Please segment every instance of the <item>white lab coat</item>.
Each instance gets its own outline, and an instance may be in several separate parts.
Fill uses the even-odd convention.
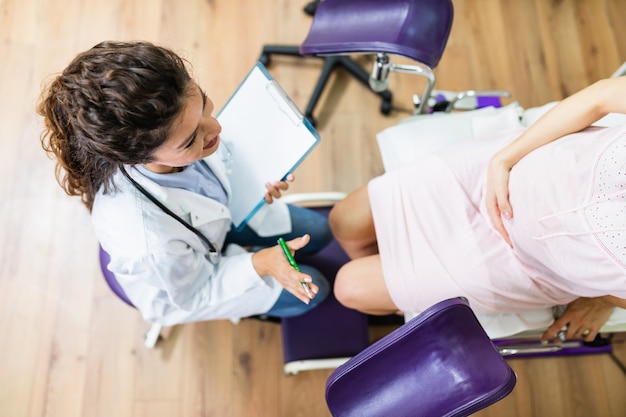
[[[187,322],[217,319],[236,319],[266,312],[276,301],[283,287],[272,277],[260,277],[254,270],[251,259],[252,255],[237,245],[229,245],[218,264],[214,266],[205,256],[207,250],[199,238],[141,194],[119,171],[114,179],[117,190],[109,195],[97,194],[92,211],[92,221],[96,235],[103,248],[112,257],[109,267],[131,301],[147,321],[170,325]],[[186,190],[160,186],[128,166],[127,171],[141,185],[170,209],[204,234],[218,249],[222,249],[226,234],[230,230],[231,218],[228,208],[216,201]],[[265,205],[249,224],[260,236],[290,232],[291,226],[287,206],[276,200],[272,205]],[[220,154],[215,154],[204,159],[224,186],[230,201],[231,190]]]

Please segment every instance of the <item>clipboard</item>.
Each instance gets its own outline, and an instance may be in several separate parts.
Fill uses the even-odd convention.
[[[237,230],[241,229],[265,203],[266,183],[285,179],[300,164],[319,142],[320,135],[270,74],[262,63],[258,62],[251,70],[216,117],[222,127],[221,140],[222,153],[226,154],[225,163],[232,191],[230,207],[233,227]]]

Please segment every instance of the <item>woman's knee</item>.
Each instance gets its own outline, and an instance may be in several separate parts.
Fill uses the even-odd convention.
[[[328,223],[331,231],[335,238],[341,238],[342,229],[341,229],[344,224],[344,218],[343,220],[344,214],[342,204],[342,202],[337,202],[332,208],[329,213],[328,218]]]
[[[373,231],[373,222],[366,185],[351,193],[343,200],[337,203],[331,210],[329,216],[329,225],[335,237],[339,240],[351,240],[370,236]]]
[[[340,268],[336,276],[333,288],[333,292],[336,299],[345,307],[357,309],[361,306],[362,301],[358,291],[358,284],[353,273],[350,263],[348,263]]]
[[[334,287],[334,294],[337,300],[346,307],[373,314],[388,314],[398,310],[389,294],[383,275],[379,256],[375,255],[356,260],[348,263],[341,267],[336,276]]]

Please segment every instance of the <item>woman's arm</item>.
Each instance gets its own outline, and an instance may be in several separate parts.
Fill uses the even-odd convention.
[[[551,340],[556,338],[558,332],[563,328],[567,328],[566,333],[567,338],[581,337],[586,341],[590,342],[594,340],[600,329],[604,325],[611,315],[615,307],[626,308],[626,300],[607,295],[607,296],[592,298],[586,298],[582,297],[575,300],[569,304],[564,312],[543,334],[542,340]]]
[[[577,132],[589,126],[609,113],[626,113],[626,77],[619,77],[599,81],[563,100],[544,115],[513,142],[494,155],[490,162],[487,175],[486,203],[490,218],[494,226],[503,236],[507,242],[511,245],[510,239],[503,225],[502,217],[509,219],[514,215],[508,199],[508,188],[509,172],[518,161],[531,151],[539,147],[571,133]]]
[[[626,299],[622,299],[614,296],[608,295],[601,298],[608,303],[615,307],[626,309]]]

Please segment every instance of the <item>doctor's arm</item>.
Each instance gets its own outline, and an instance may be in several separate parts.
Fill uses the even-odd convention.
[[[486,202],[489,215],[494,226],[511,246],[511,241],[503,225],[502,218],[512,218],[513,212],[508,199],[508,187],[509,173],[513,166],[528,153],[539,147],[571,133],[577,132],[589,126],[609,113],[626,113],[626,76],[601,80],[587,87],[563,100],[545,114],[514,141],[502,149],[493,156],[488,167],[487,179]]]
[[[270,275],[284,287],[306,303],[310,302],[299,281],[311,282],[311,277],[296,271],[288,262],[281,248],[277,246],[254,253],[240,249],[224,255],[217,266],[206,259],[203,252],[197,251],[185,245],[176,245],[171,246],[169,253],[161,252],[157,255],[151,256],[145,264],[146,268],[142,280],[150,282],[156,290],[153,294],[143,291],[140,297],[141,301],[137,306],[145,317],[164,323],[174,323],[192,321],[197,319],[242,317],[251,314],[260,314],[256,307],[251,305],[242,306],[233,302],[245,294],[268,285],[263,276]],[[308,237],[291,240],[287,242],[293,251],[308,244]],[[311,289],[314,295],[319,289],[310,282]]]

